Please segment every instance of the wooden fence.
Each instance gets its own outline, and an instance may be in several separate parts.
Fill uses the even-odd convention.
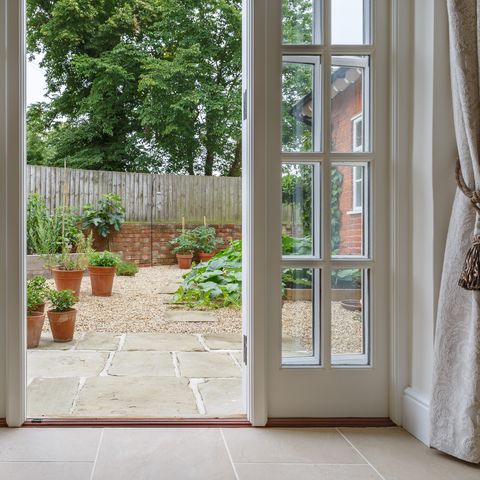
[[[208,223],[227,223],[240,224],[242,216],[241,198],[242,192],[241,178],[147,174],[67,169],[67,204],[79,214],[85,204],[96,204],[103,194],[114,193],[121,196],[126,212],[126,221],[143,222],[180,223],[183,216],[189,223],[202,223],[205,215]],[[60,168],[36,166],[27,166],[26,193],[37,192],[44,198],[50,211],[63,204],[64,186],[64,170]]]

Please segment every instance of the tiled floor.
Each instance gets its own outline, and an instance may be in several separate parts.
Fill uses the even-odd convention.
[[[456,460],[429,449],[400,428],[378,429],[258,429],[250,428],[202,429],[173,428],[117,429],[86,429],[25,428],[23,429],[0,429],[0,480],[8,480],[105,480],[191,480],[227,480],[231,479],[256,480],[479,480],[480,466],[473,466]]]

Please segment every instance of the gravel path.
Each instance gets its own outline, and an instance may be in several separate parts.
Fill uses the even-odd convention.
[[[141,268],[135,277],[115,277],[112,297],[92,297],[90,286],[90,280],[86,275],[82,282],[81,297],[76,306],[78,310],[76,328],[77,333],[89,331],[119,333],[153,332],[162,333],[241,333],[242,327],[241,310],[226,308],[210,311],[216,318],[216,322],[166,322],[163,316],[167,310],[184,309],[184,306],[170,305],[173,295],[169,293],[174,291],[185,272],[174,266],[158,266],[149,268]],[[332,349],[334,353],[361,353],[362,325],[360,313],[346,311],[337,301],[332,306]],[[283,335],[300,339],[304,345],[308,346],[312,335],[311,314],[311,303],[304,301],[288,302],[283,305]],[[48,322],[45,322],[45,329],[48,330]]]

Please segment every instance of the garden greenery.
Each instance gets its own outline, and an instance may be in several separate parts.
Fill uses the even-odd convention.
[[[216,233],[215,228],[203,225],[192,230],[191,234],[194,241],[196,245],[196,251],[207,253],[211,253],[215,250],[218,245],[223,243],[223,240],[216,238]]]
[[[89,265],[99,267],[116,267],[120,264],[120,260],[119,256],[109,251],[103,251],[101,252],[94,252],[90,253],[89,258]]]
[[[139,269],[137,265],[134,263],[123,261],[122,261],[117,265],[116,270],[117,275],[122,276],[135,276]]]
[[[73,291],[68,289],[59,291],[54,290],[50,290],[48,294],[48,298],[52,305],[52,310],[56,312],[64,312],[70,310],[77,301]]]
[[[184,255],[189,254],[193,254],[197,248],[197,244],[195,239],[190,230],[186,230],[178,236],[174,238],[170,241],[169,244],[176,247],[173,250],[174,253]]]
[[[40,305],[44,304],[47,297],[50,291],[50,289],[46,283],[46,277],[38,275],[27,281],[26,290],[27,314],[29,314],[36,311]]]

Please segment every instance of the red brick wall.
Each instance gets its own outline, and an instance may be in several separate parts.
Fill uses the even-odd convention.
[[[181,233],[182,224],[162,224],[136,223],[125,223],[119,232],[116,232],[111,236],[109,249],[120,254],[124,260],[129,261],[141,266],[160,265],[168,265],[177,263],[175,257],[172,251],[173,247],[169,243],[170,240]],[[218,237],[224,239],[224,244],[220,245],[219,249],[224,248],[232,240],[241,239],[241,225],[229,224],[223,225],[212,225],[216,230]],[[105,249],[107,245],[96,237],[94,247],[98,250]],[[187,229],[195,228],[198,225],[186,225]]]
[[[363,218],[361,213],[352,213],[353,201],[353,168],[341,166],[337,168],[343,176],[342,190],[339,201],[340,215],[340,240],[339,255],[362,255],[362,222]],[[335,96],[332,101],[332,135],[334,146],[333,151],[338,152],[352,152],[352,118],[359,114],[362,108],[362,97],[361,82],[357,82]]]

